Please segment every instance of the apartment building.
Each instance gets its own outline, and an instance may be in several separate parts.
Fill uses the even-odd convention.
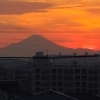
[[[88,63],[80,64],[75,63],[69,64],[59,64],[55,63],[55,61],[56,57],[52,58],[52,62],[51,63],[51,58],[49,59],[50,58],[46,56],[38,58],[36,57],[33,58],[33,73],[31,86],[32,88],[32,94],[38,93],[46,90],[50,89],[61,92],[66,94],[69,93],[89,93],[96,94],[100,95],[100,65],[98,64],[86,64]]]

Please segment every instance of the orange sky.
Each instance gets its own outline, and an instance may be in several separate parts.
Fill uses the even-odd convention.
[[[78,0],[80,1],[74,0],[2,0],[0,4],[0,48],[1,48],[12,43],[13,43],[17,42],[34,34],[39,34],[44,36],[54,42],[63,46],[73,48],[86,48],[93,49],[97,50],[100,49],[99,42],[100,44],[100,0]]]

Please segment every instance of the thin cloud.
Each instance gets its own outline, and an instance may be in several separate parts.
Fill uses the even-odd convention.
[[[10,1],[6,0],[8,1],[3,0],[1,1],[0,2],[0,13],[1,15],[8,14],[21,14],[33,12],[46,12],[46,10],[54,6],[53,4],[44,2],[29,2],[15,1]]]
[[[86,11],[95,15],[100,15],[100,7],[96,8],[90,8],[86,9]]]

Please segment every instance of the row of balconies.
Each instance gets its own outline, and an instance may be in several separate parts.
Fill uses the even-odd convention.
[[[38,69],[35,69],[35,74],[91,74],[98,75],[99,72],[98,69],[88,69],[90,70],[86,69],[74,69],[76,70],[72,69],[67,70],[69,69],[40,69],[42,70]]]
[[[92,82],[86,83],[88,82],[42,82],[36,81],[35,84],[35,86],[42,87],[40,86],[46,87],[50,86],[48,87],[52,86],[50,87],[71,87],[69,88],[74,87],[79,87],[88,88],[86,87],[91,88],[96,88],[100,87],[100,84],[99,84],[95,82],[91,83]]]
[[[69,88],[71,89],[65,88],[51,88],[52,90],[60,92],[67,94],[68,93],[89,93],[98,94],[99,93],[98,89],[85,89],[83,88],[84,89],[75,88],[77,89],[73,89]],[[35,92],[37,93],[45,91],[49,89],[50,88],[35,88]]]
[[[69,81],[96,81],[100,80],[100,77],[98,76],[82,76],[74,75],[76,76],[68,75],[69,76],[65,75],[40,75],[42,76],[38,75],[35,75],[35,80],[56,80]]]

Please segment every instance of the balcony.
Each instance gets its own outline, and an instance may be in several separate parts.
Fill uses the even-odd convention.
[[[40,86],[40,82],[38,80],[36,83],[35,81],[35,86]]]
[[[82,69],[82,74],[86,74],[85,75],[87,74],[87,69]]]
[[[80,76],[75,76],[75,81],[80,81]]]
[[[58,80],[63,80],[63,75],[58,75]]]
[[[88,87],[87,86],[87,82],[82,82],[82,88]]]
[[[40,69],[35,69],[35,74],[40,74]]]
[[[58,87],[63,87],[63,82],[58,82]]]
[[[82,81],[87,81],[87,76],[82,76]]]
[[[52,69],[51,73],[53,74],[57,74],[57,70],[56,69]]]
[[[80,87],[80,82],[75,82],[75,87]]]
[[[52,87],[56,87],[57,86],[57,82],[52,82]]]
[[[57,76],[56,75],[52,75],[52,80],[57,80]]]
[[[50,80],[50,76],[48,75],[42,75],[41,78],[41,80]]]
[[[63,74],[63,69],[58,69],[58,74]]]

